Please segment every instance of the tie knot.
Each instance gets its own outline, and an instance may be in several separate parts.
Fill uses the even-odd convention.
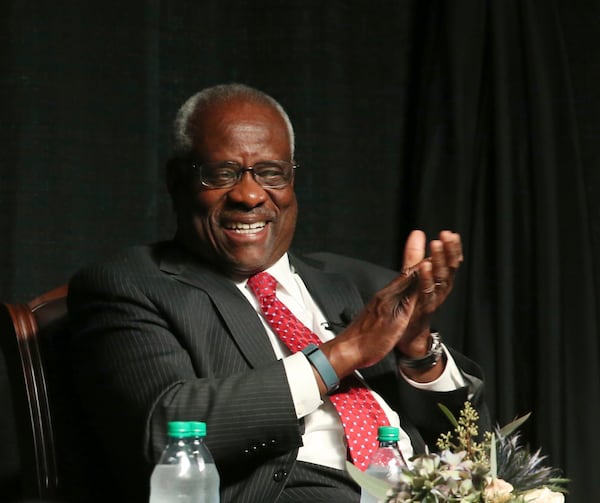
[[[264,271],[249,278],[247,283],[248,285],[256,296],[259,299],[275,295],[277,281],[272,275],[265,271]]]

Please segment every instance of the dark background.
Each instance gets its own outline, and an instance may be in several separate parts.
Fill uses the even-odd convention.
[[[25,301],[67,280],[77,269],[126,245],[171,237],[174,222],[163,182],[163,166],[169,150],[171,121],[178,106],[191,94],[208,85],[237,80],[271,93],[289,112],[297,133],[297,184],[301,213],[294,247],[304,251],[331,250],[394,267],[400,266],[403,242],[410,229],[423,228],[431,238],[444,227],[462,233],[466,258],[454,293],[439,315],[438,325],[447,341],[481,363],[487,375],[489,403],[500,424],[532,410],[533,416],[523,430],[527,440],[572,478],[570,502],[592,502],[600,492],[597,455],[600,451],[600,349],[598,334],[600,226],[598,196],[600,189],[600,2],[577,0],[504,0],[234,1],[230,0],[59,2],[2,0],[0,4],[0,264],[0,300]],[[18,467],[18,452],[8,435],[9,417],[3,410],[0,414],[0,464],[10,470]]]

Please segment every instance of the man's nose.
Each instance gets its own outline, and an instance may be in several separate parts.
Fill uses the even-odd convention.
[[[232,187],[228,194],[229,199],[237,203],[246,205],[248,207],[254,207],[263,203],[268,197],[266,190],[257,182],[252,171],[249,170],[244,172],[236,185]]]

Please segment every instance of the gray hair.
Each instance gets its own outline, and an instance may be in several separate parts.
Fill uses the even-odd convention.
[[[293,127],[288,115],[281,105],[273,98],[265,93],[254,88],[238,83],[218,85],[206,88],[193,95],[185,101],[178,111],[173,126],[173,156],[180,158],[186,157],[193,151],[193,132],[191,122],[193,115],[199,110],[215,104],[222,103],[238,98],[242,98],[252,102],[271,106],[278,111],[285,122],[290,140],[290,151],[293,158],[295,146],[295,137]]]

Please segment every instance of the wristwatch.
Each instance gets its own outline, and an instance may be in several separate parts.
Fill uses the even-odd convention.
[[[442,340],[441,335],[437,332],[431,332],[430,337],[431,341],[429,349],[426,355],[420,358],[414,359],[402,356],[398,356],[398,361],[401,367],[423,370],[435,366],[443,353]]]

